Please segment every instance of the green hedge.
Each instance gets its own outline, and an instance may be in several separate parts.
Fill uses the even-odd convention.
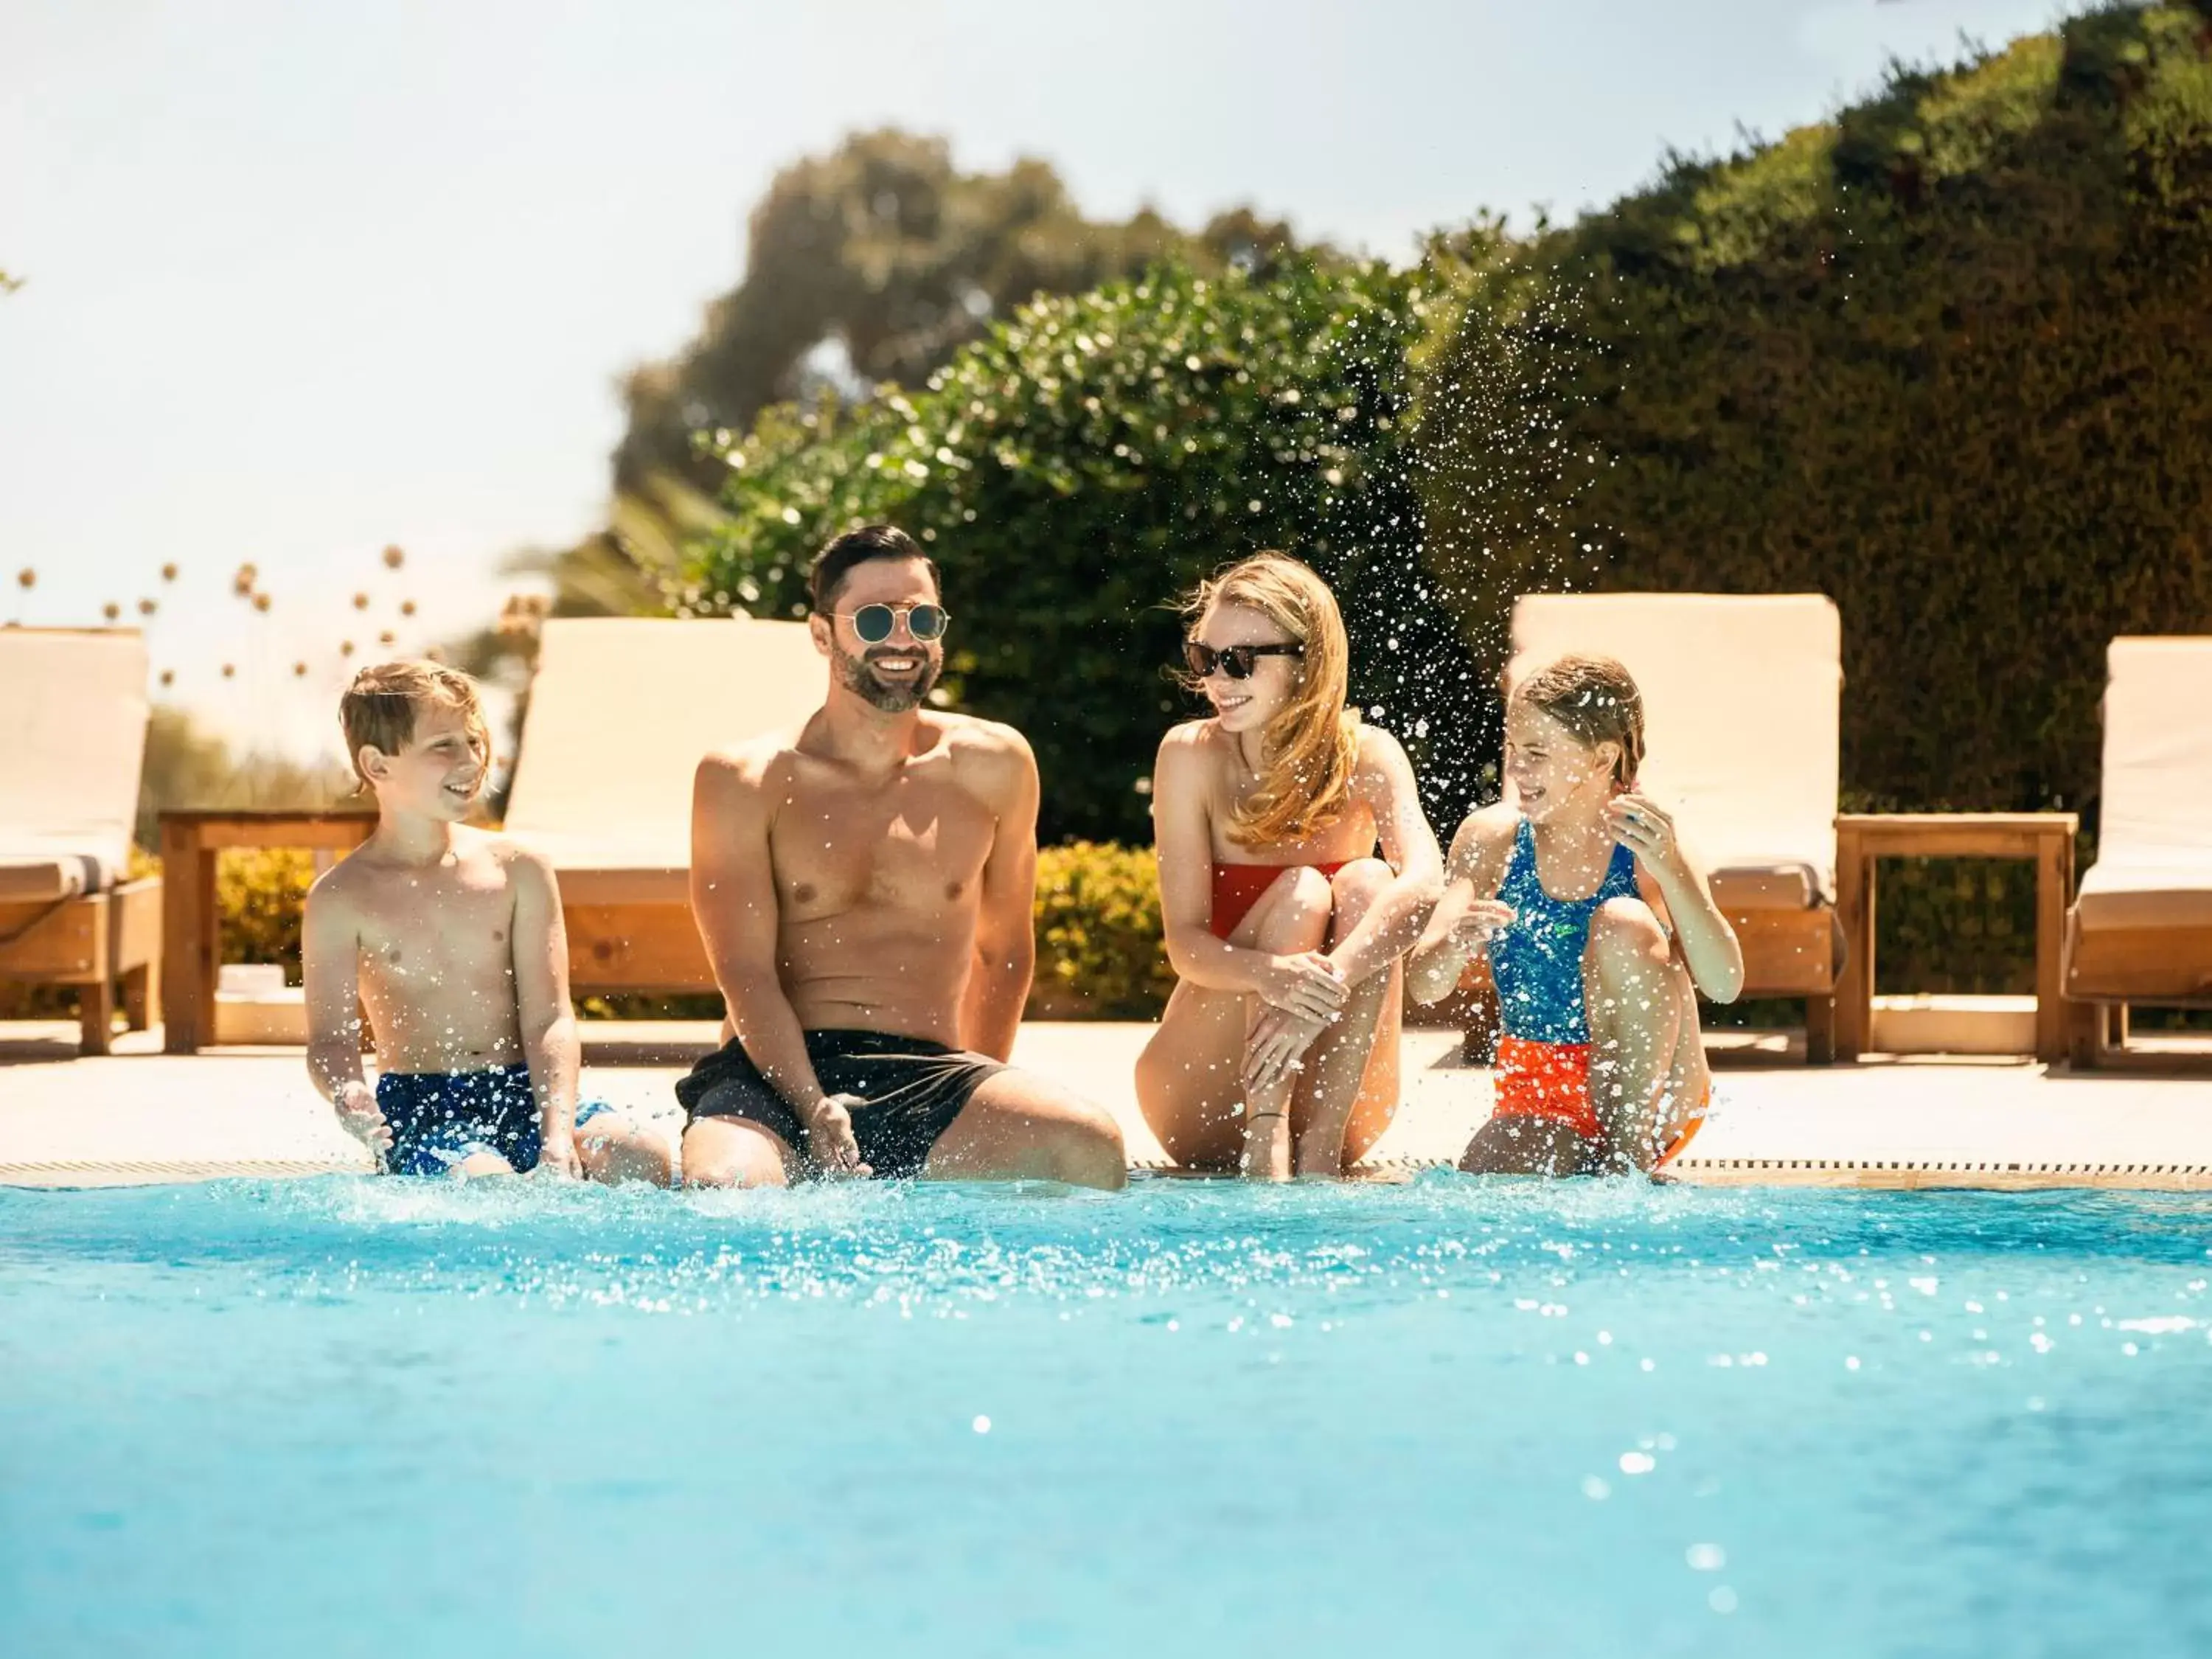
[[[1491,234],[1462,243],[1468,303],[1425,380],[1422,472],[1431,568],[1488,663],[1501,658],[1504,615],[1516,592],[1559,588],[1826,592],[1844,623],[1844,787],[1872,809],[2094,807],[2106,643],[2117,633],[2212,631],[2212,27],[2198,9],[2100,9],[1954,73],[1900,72],[1881,96],[1726,162],[1677,164],[1656,187],[1524,246]]]
[[[1156,867],[1151,849],[1079,842],[1041,850],[1036,903],[1036,972],[1027,1013],[1030,1018],[1142,1019],[1156,1017],[1174,984],[1162,951]],[[302,908],[315,872],[308,853],[275,849],[222,854],[218,864],[217,889],[222,961],[284,963],[290,979],[298,980]],[[711,995],[586,997],[579,1000],[580,1012],[594,1018],[720,1018],[720,999]],[[70,1005],[64,1000],[40,1012],[63,1013]],[[158,873],[158,861],[147,860],[145,873]]]
[[[1176,982],[1163,949],[1156,858],[1150,848],[1079,842],[1043,849],[1040,854],[1036,904],[1036,966],[1027,1014],[1033,1018],[1152,1019],[1158,1017]]]

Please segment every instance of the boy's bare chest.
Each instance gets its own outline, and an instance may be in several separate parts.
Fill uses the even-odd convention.
[[[935,908],[970,897],[993,843],[996,820],[988,806],[955,781],[946,767],[876,786],[856,785],[831,775],[798,779],[775,822],[770,845],[780,902],[787,915],[798,919],[867,906]]]
[[[366,965],[388,977],[414,980],[448,975],[471,977],[512,968],[513,890],[501,870],[461,867],[418,872],[381,872],[359,897],[359,945]]]

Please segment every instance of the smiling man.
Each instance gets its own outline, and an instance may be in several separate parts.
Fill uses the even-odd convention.
[[[1109,1188],[1124,1183],[1125,1163],[1120,1129],[1104,1110],[1006,1065],[1031,977],[1037,774],[1029,746],[1012,727],[929,708],[949,624],[936,566],[902,531],[872,525],[838,537],[815,561],[811,630],[830,669],[826,703],[801,726],[706,757],[696,777],[690,901],[728,1009],[724,1045],[677,1086],[687,1114],[682,1165],[693,1185],[779,1185],[808,1175],[1042,1179]]]

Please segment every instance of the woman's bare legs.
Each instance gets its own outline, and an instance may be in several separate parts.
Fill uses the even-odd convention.
[[[1136,1085],[1140,1109],[1166,1152],[1183,1169],[1237,1169],[1245,1149],[1242,1076],[1246,1038],[1257,1018],[1258,998],[1185,985],[1179,985],[1137,1065]],[[1310,1050],[1289,1102],[1291,1136],[1303,1146],[1313,1111],[1327,1104],[1329,1092],[1341,1087],[1347,1064],[1316,1065],[1321,1046],[1357,1041],[1367,1056],[1364,1073],[1353,1073],[1350,1106],[1338,1101],[1330,1109],[1346,1127],[1335,1131],[1340,1163],[1358,1159],[1387,1127],[1397,1103],[1397,998],[1378,989],[1382,1012],[1362,1036],[1352,1030],[1352,1009]],[[1279,877],[1230,938],[1232,944],[1287,953],[1325,948],[1352,924],[1333,922],[1340,893],[1319,872],[1307,870]],[[1305,891],[1295,925],[1288,914],[1277,919],[1274,906],[1293,890],[1293,884]],[[1356,876],[1346,886],[1358,890],[1369,878]],[[1274,918],[1281,930],[1261,936]],[[1370,983],[1382,988],[1385,975],[1376,975]]]
[[[1301,1176],[1340,1176],[1346,1164],[1347,1139],[1356,1114],[1380,1106],[1382,1122],[1367,1133],[1354,1158],[1377,1137],[1397,1104],[1397,1043],[1403,969],[1395,963],[1352,988],[1339,1021],[1317,1037],[1304,1058],[1298,1094],[1304,1109],[1299,1116],[1295,1167]],[[1330,879],[1333,907],[1327,946],[1334,950],[1357,927],[1394,874],[1380,859],[1364,859],[1346,865]]]

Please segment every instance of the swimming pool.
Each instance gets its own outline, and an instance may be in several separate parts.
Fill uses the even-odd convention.
[[[924,1187],[687,1195],[351,1180],[0,1195],[0,1654],[440,1655],[842,1652],[1754,1654],[2203,1653],[2212,1637],[2202,1551],[2212,1513],[2212,1204],[2170,1196],[1857,1194],[1491,1184],[1437,1175],[1399,1188],[1261,1188],[1152,1179],[1120,1197]]]

